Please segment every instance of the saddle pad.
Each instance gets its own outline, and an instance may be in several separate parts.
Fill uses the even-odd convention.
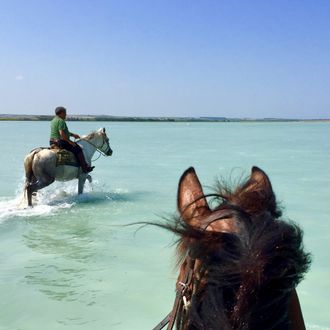
[[[56,166],[65,165],[73,166],[78,167],[80,166],[74,154],[71,152],[64,149],[54,149],[52,148],[51,150],[56,153]]]

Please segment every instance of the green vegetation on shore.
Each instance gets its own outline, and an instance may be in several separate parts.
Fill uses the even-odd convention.
[[[252,122],[283,122],[306,121],[329,121],[330,119],[312,119],[308,120],[296,119],[268,118],[257,119],[249,118],[237,118],[215,117],[130,117],[120,116],[98,115],[69,115],[67,119],[69,121],[100,121],[123,122]],[[0,121],[50,121],[53,117],[53,115],[30,115],[0,114]]]

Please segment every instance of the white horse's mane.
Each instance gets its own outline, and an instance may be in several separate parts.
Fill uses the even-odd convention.
[[[90,140],[97,136],[100,133],[99,130],[95,130],[97,131],[92,131],[92,132],[86,135],[83,135],[81,138],[83,139]]]

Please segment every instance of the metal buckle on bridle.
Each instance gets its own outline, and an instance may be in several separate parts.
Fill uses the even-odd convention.
[[[159,330],[164,328],[168,324],[167,329],[173,329],[174,323],[176,319],[180,304],[183,304],[184,311],[187,311],[191,302],[187,299],[186,292],[190,285],[192,281],[194,270],[194,266],[195,260],[191,259],[188,254],[186,259],[187,263],[187,267],[184,276],[184,280],[182,283],[181,281],[177,282],[176,292],[176,296],[173,307],[170,313],[159,323],[152,330]],[[190,296],[190,294],[187,295]]]
[[[188,286],[186,283],[182,282],[178,282],[178,283],[182,288],[181,294],[183,295],[183,294],[187,288]]]
[[[181,293],[184,309],[187,310],[190,304],[190,302],[187,298],[185,294],[186,291],[188,287],[188,284],[183,282],[178,282],[178,286],[179,284],[182,288],[181,289],[180,295]]]
[[[185,295],[182,297],[183,301],[183,307],[185,311],[187,311],[190,305],[190,300],[187,300],[187,297]]]

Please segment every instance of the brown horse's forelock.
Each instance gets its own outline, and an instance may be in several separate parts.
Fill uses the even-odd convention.
[[[275,195],[273,194],[267,195],[264,190],[259,188],[257,184],[254,189],[247,192],[245,188],[249,181],[247,179],[243,180],[241,178],[242,182],[237,182],[237,185],[231,185],[227,184],[224,180],[218,180],[215,189],[215,200],[217,204],[231,204],[232,206],[237,205],[239,209],[250,214],[254,213],[258,213],[257,210],[264,210],[266,209],[270,212],[274,219],[281,217],[282,211],[279,203],[276,203]],[[244,190],[244,194],[240,193]],[[232,187],[236,186],[236,189]]]
[[[285,329],[289,328],[288,317],[288,303],[291,292],[302,279],[310,264],[310,255],[304,252],[302,242],[302,230],[292,222],[286,222],[277,218],[281,213],[278,207],[274,205],[272,211],[265,211],[254,214],[243,211],[236,205],[230,205],[231,196],[227,193],[218,196],[222,204],[218,208],[226,208],[232,211],[233,217],[239,226],[239,233],[235,234],[205,231],[188,225],[188,223],[177,217],[174,223],[164,226],[179,235],[178,248],[180,263],[189,252],[191,258],[199,260],[199,268],[194,270],[198,273],[199,280],[194,281],[194,294],[188,312],[179,311],[177,326],[181,329]]]

